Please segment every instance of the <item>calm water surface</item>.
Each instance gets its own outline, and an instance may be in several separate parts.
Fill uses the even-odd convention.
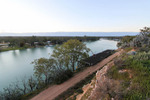
[[[5,86],[6,88],[9,84],[14,82],[19,81],[25,77],[27,77],[27,78],[33,75],[34,71],[33,70],[33,65],[30,63],[36,59],[43,57],[49,58],[49,57],[53,50],[53,47],[43,47],[41,48],[33,48],[22,50],[15,50],[3,52],[0,53],[0,92]],[[109,49],[117,49],[116,45],[117,43],[116,41],[110,40],[104,40],[102,39],[97,41],[91,42],[85,42],[86,46],[92,50],[89,54],[92,55],[92,52],[94,53],[98,53],[104,50]]]

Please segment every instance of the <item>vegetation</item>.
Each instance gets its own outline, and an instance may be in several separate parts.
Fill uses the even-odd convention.
[[[49,45],[62,44],[65,42],[66,42],[71,39],[76,39],[83,42],[88,41],[93,41],[101,39],[99,38],[115,39],[119,39],[122,37],[92,37],[88,36],[80,37],[41,37],[37,36],[27,37],[13,37],[7,36],[9,37],[0,37],[0,43],[5,42],[5,43],[9,43],[9,48],[1,48],[0,46],[0,52],[3,51],[14,50],[18,49],[22,49],[34,47],[41,46]]]
[[[8,42],[10,43],[10,47],[14,47],[16,46],[20,47],[29,46],[35,46],[34,42],[37,42],[39,46],[41,46],[46,45],[44,44],[48,41],[51,41],[52,44],[61,44],[68,41],[70,39],[77,39],[81,41],[94,41],[99,39],[99,37],[41,37],[33,36],[31,37],[0,37],[0,43],[4,41],[4,42]]]
[[[110,70],[109,69],[108,76],[116,80],[127,80],[129,76],[127,72],[121,73],[118,72],[119,68],[116,68],[119,66],[113,66]]]
[[[36,77],[39,79],[43,78],[45,82],[45,84],[47,84],[51,82],[61,83],[68,79],[68,78],[72,77],[73,73],[76,69],[75,68],[76,65],[78,65],[79,61],[88,57],[88,52],[91,50],[87,48],[85,44],[84,44],[78,40],[68,40],[67,42],[59,46],[56,46],[53,51],[52,56],[51,55],[50,59],[42,58],[38,59],[33,62],[33,64],[35,64],[34,68]]]
[[[138,34],[138,35],[134,37],[128,36],[122,38],[121,40],[118,44],[118,46],[123,48],[130,47],[134,47],[139,48],[143,47],[149,49],[150,45],[150,27],[144,27],[144,28],[140,30],[140,34]]]
[[[90,50],[90,49],[86,47],[87,46],[78,40],[67,40],[69,41],[65,43],[60,46],[56,46],[54,49],[52,56],[58,63],[59,61],[59,66],[63,66],[67,67],[67,69],[73,68],[72,69],[72,71],[75,71],[75,66],[78,66],[79,65],[79,61],[88,57],[89,57],[88,53]]]
[[[117,66],[112,67],[112,68],[109,72],[109,76],[113,78],[113,79],[122,80],[122,88],[124,88],[121,94],[122,96],[123,94],[122,99],[131,100],[148,100],[146,99],[150,98],[150,80],[150,64],[149,53],[146,53],[140,52],[136,55],[127,55],[123,57],[122,57],[121,61],[117,62],[116,65]],[[125,70],[127,71],[124,73],[119,73],[119,72],[120,69]]]
[[[122,47],[129,46],[129,44],[133,39],[134,38],[136,37],[134,36],[124,36],[117,45],[118,47]]]
[[[41,59],[37,59],[33,62],[31,63],[35,64],[34,67],[34,72],[35,70],[34,75],[38,78],[36,79],[41,80],[41,78],[44,79],[44,83],[47,84],[48,84],[50,80],[49,77],[50,76],[54,73],[54,70],[53,70],[55,66],[54,65],[55,61],[53,59],[39,58]]]
[[[5,51],[13,50],[17,50],[26,49],[28,47],[10,47],[6,48],[0,48],[0,52]]]
[[[62,37],[48,37],[48,36],[46,37],[42,36],[44,37],[40,36],[33,36],[29,37],[31,36],[27,37],[26,36],[22,37],[8,36],[2,37],[1,35],[0,39],[0,43],[4,41],[6,42],[10,42],[11,44],[11,46],[19,45],[18,46],[20,45],[18,44],[29,43],[32,45],[35,45],[32,43],[36,42],[40,42],[39,43],[50,41],[54,44],[61,44],[68,41],[68,40],[72,39],[76,39],[83,42],[84,41],[93,41],[97,40],[101,38],[114,39],[119,39],[122,37],[94,37],[90,36],[78,37],[79,36],[75,37],[68,37],[70,36]]]
[[[111,78],[120,81],[122,88],[119,94],[115,94],[121,98],[119,99],[128,100],[148,100],[150,97],[150,75],[150,29],[149,27],[145,27],[141,30],[140,34],[133,38],[134,37],[124,37],[121,41],[121,47],[125,49],[127,52],[133,48],[137,50],[135,55],[129,54],[124,54],[120,57],[115,60],[115,66],[114,66],[109,70],[108,75]]]

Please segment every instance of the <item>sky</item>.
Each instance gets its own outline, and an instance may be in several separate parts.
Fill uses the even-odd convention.
[[[38,32],[139,32],[139,28],[140,29],[146,26],[150,27],[150,8],[149,3],[150,5],[150,0],[0,0],[0,33],[12,33],[10,32],[17,33]]]

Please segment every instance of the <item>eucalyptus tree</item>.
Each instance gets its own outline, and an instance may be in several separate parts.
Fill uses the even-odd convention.
[[[76,67],[79,63],[79,61],[88,57],[89,57],[88,51],[89,53],[90,49],[86,47],[86,45],[78,40],[74,39],[70,39],[72,40],[69,40],[61,45],[58,46],[58,45],[54,48],[52,56],[56,61],[58,66],[61,68],[65,66],[68,69],[72,68],[73,71],[75,71],[75,65]]]
[[[53,70],[55,66],[54,65],[54,61],[55,63],[54,59],[53,59],[39,58],[41,59],[37,59],[32,62],[34,65],[34,72],[35,70],[34,74],[37,78],[41,80],[42,79],[44,79],[45,83],[48,84],[50,75],[52,74],[54,70]]]
[[[29,91],[31,92],[36,88],[37,84],[36,80],[31,76],[28,80],[28,83],[27,83],[29,87]]]
[[[132,45],[130,46],[137,47],[149,47],[150,45],[150,27],[144,27],[144,28],[140,30],[140,34],[136,36],[130,44]]]
[[[143,48],[149,48],[150,46],[150,27],[145,27],[142,29],[140,29],[140,33],[134,37],[135,36],[127,36],[123,37],[119,43],[118,42],[118,46],[123,48],[126,47],[131,47],[129,46],[134,47],[141,47],[139,48],[143,47],[141,48],[145,47]]]
[[[150,27],[145,27],[142,29],[140,29],[141,36],[142,34],[144,36],[145,35],[149,37],[150,37]]]

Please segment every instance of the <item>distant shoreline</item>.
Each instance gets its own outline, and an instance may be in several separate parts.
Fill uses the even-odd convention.
[[[2,52],[14,50],[21,50],[31,48],[41,47],[45,47],[46,45],[45,43],[44,45],[40,45],[32,46],[31,45],[29,46],[19,47],[19,45],[17,46],[12,47],[10,46],[6,48],[0,48],[0,54]],[[104,39],[118,41],[123,37],[89,37],[91,38],[95,38],[95,40],[90,39],[85,41],[83,41],[85,37],[80,37],[78,39],[84,42],[93,41],[95,41],[100,39]],[[16,39],[15,40],[19,38],[19,39],[24,40],[26,38],[28,39],[33,37],[30,37],[32,36],[26,37],[13,36],[9,37],[11,36],[8,36],[4,37],[0,37],[0,39],[3,39],[7,38],[6,40],[8,41],[6,42],[10,42],[10,37],[12,39]],[[75,39],[75,37],[70,36],[70,38],[69,37],[62,37],[65,38],[71,39],[72,38],[73,39]],[[53,45],[62,44],[64,42],[66,41],[64,41],[61,43],[52,43]],[[59,38],[63,39],[61,37],[54,37],[55,38],[56,38],[57,41],[57,38],[59,39]],[[40,38],[46,38],[44,37],[37,37]],[[87,39],[88,37],[89,36],[86,37]],[[7,40],[8,39],[9,39],[9,41]]]
[[[130,36],[134,36],[140,33],[138,32],[40,32],[38,33],[0,33],[0,37],[5,36],[37,36],[52,37],[60,37],[58,36],[63,37],[78,37],[82,36],[80,37],[86,36],[91,37],[89,36],[94,37],[109,37],[113,36],[116,37],[121,36],[125,36],[129,35]]]

